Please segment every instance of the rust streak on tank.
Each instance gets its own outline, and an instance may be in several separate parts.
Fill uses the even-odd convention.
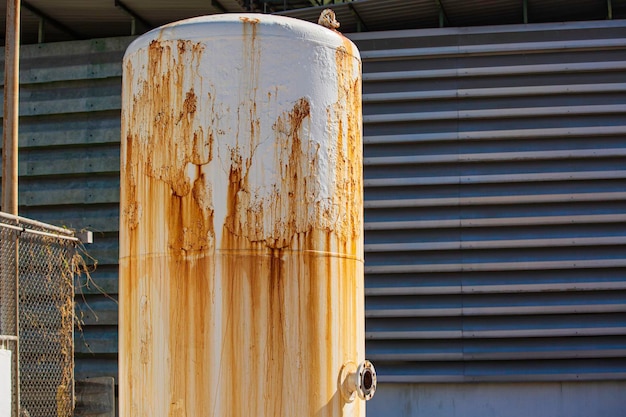
[[[132,139],[132,145],[139,148],[131,152],[131,156],[137,152],[147,155],[142,174],[147,176],[152,187],[160,187],[160,182],[168,185],[171,190],[169,209],[163,214],[170,225],[168,241],[169,249],[186,253],[212,246],[211,238],[213,234],[212,205],[210,192],[206,191],[206,183],[200,167],[211,162],[212,156],[211,152],[213,136],[212,132],[205,133],[202,121],[198,121],[196,115],[199,105],[197,96],[193,88],[185,92],[184,99],[174,92],[184,87],[186,80],[194,75],[189,73],[193,67],[187,64],[199,60],[202,50],[195,42],[179,40],[175,43],[154,40],[150,44],[148,50],[148,75],[143,89],[135,99],[133,110],[140,117],[147,112],[153,119],[146,137]],[[188,169],[189,164],[196,166],[192,171]],[[153,151],[155,146],[160,148],[158,152]]]
[[[344,228],[343,233],[353,241],[361,234],[362,215],[362,163],[362,144],[361,97],[361,82],[360,77],[355,77],[350,74],[360,73],[360,62],[358,62],[359,67],[356,72],[354,68],[355,63],[351,42],[344,37],[343,45],[336,49],[336,60],[338,83],[338,98],[334,110],[334,117],[338,119],[340,127],[338,137],[339,150],[337,164],[337,180],[338,188],[336,196],[336,203],[348,208],[343,221]],[[348,252],[354,253],[354,249]],[[342,141],[345,136],[346,142]]]
[[[197,98],[195,94],[193,89],[192,89],[186,93],[186,97],[183,104],[183,114],[188,116],[192,116],[196,111],[197,107]]]
[[[315,171],[310,169],[308,155],[307,142],[303,143],[303,128],[306,120],[310,118],[310,104],[305,98],[301,98],[294,105],[291,111],[278,117],[273,127],[276,139],[276,148],[278,152],[276,159],[281,179],[280,192],[268,208],[271,219],[276,219],[273,223],[271,230],[264,234],[268,246],[274,248],[284,248],[291,244],[293,237],[298,233],[304,233],[310,231],[313,225],[308,212],[312,202],[306,193],[309,182],[315,175]]]
[[[196,415],[200,410],[209,409],[208,398],[192,388],[210,385],[208,375],[201,374],[194,364],[206,362],[212,354],[205,342],[210,320],[198,307],[212,304],[212,287],[214,235],[212,194],[201,167],[212,161],[213,132],[206,129],[198,114],[210,111],[198,99],[194,88],[189,88],[182,94],[177,94],[198,74],[193,73],[203,51],[202,45],[189,41],[154,41],[148,46],[147,72],[139,90],[126,108],[124,125],[135,127],[127,132],[124,143],[125,163],[122,168],[126,183],[121,198],[122,222],[127,225],[127,238],[122,242],[121,253],[136,255],[126,258],[125,275],[131,279],[124,280],[123,297],[141,298],[141,305],[128,308],[129,323],[125,334],[137,332],[140,336],[137,342],[127,339],[126,351],[140,351],[139,357],[126,356],[127,369],[138,369],[133,363],[143,368],[141,382],[133,383],[136,375],[129,375],[132,397],[140,398],[158,390],[170,393],[170,398],[159,398],[158,403],[136,411],[141,415],[150,415],[166,404],[170,415]],[[163,349],[170,352],[171,380],[163,380],[162,371],[169,366],[161,361]],[[153,258],[153,253],[170,252],[170,258]],[[167,335],[167,339],[156,344],[154,334]],[[134,77],[129,63],[126,69],[127,80]],[[139,283],[134,281],[145,276],[157,278]]]
[[[261,41],[262,19],[242,17],[242,41],[233,48],[236,65],[230,68],[233,88],[226,93],[203,78],[212,72],[199,67],[204,45],[190,40],[167,40],[165,34],[142,49],[133,83],[135,96],[124,99],[124,159],[121,221],[127,234],[120,247],[124,313],[123,335],[125,380],[124,409],[131,417],[218,415],[237,417],[314,416],[318,417],[363,416],[359,403],[345,404],[336,388],[342,363],[363,360],[362,227],[360,83],[358,62],[347,39],[338,49],[324,49],[329,68],[337,66],[336,103],[334,81],[313,85],[317,88],[333,85],[328,93],[288,92],[278,82],[271,86],[262,71],[268,64],[261,59],[268,44]],[[328,116],[328,127],[315,119]],[[265,175],[273,180],[267,184],[258,180]],[[132,74],[133,68],[127,63],[125,75]]]

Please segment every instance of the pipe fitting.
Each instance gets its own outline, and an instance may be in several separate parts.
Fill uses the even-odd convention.
[[[343,365],[340,375],[339,383],[342,396],[346,402],[352,402],[357,396],[361,399],[367,401],[373,397],[377,386],[377,380],[375,368],[370,361],[366,360],[357,366],[354,362],[348,362]]]

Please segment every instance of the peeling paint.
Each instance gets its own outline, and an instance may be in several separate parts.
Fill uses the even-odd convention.
[[[362,163],[360,59],[352,43],[337,33],[318,26],[282,17],[249,15],[226,15],[193,19],[150,32],[131,45],[124,61],[122,120],[122,177],[120,233],[120,414],[127,417],[142,416],[363,416],[366,408],[360,401],[345,403],[338,390],[338,378],[343,362],[364,360]]]

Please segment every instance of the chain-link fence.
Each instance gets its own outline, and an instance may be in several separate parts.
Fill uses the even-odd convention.
[[[18,217],[0,213],[0,349],[9,350],[11,359],[11,375],[12,415],[22,417],[68,417],[72,415],[73,405],[73,335],[74,321],[73,286],[73,261],[78,240],[71,231]],[[9,394],[0,392],[1,397]]]

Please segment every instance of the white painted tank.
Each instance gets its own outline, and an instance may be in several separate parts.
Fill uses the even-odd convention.
[[[364,416],[365,406],[358,396],[369,397],[375,388],[375,374],[364,359],[361,66],[357,47],[339,33],[314,24],[284,17],[249,14],[232,14],[196,18],[168,25],[141,36],[127,49],[123,65],[120,267],[120,413],[121,417],[198,416],[268,417],[285,416]]]

